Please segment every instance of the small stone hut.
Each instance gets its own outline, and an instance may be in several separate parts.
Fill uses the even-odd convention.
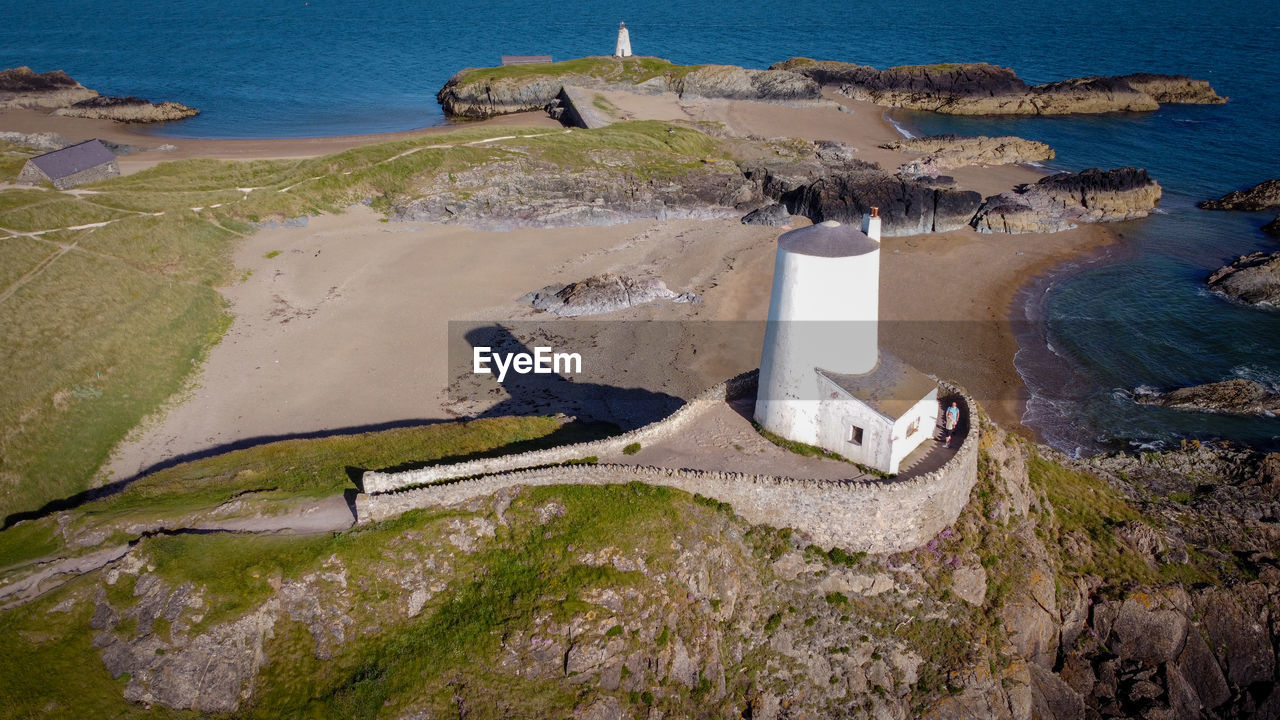
[[[92,139],[32,158],[27,161],[17,179],[18,184],[36,184],[50,181],[58,190],[66,190],[82,184],[108,179],[120,175],[116,156],[97,139]]]

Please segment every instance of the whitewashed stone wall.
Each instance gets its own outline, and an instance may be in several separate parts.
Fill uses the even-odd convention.
[[[657,434],[675,432],[709,403],[735,396],[755,381],[753,372],[711,389],[665,421],[613,439],[502,458],[426,469],[439,479],[464,478],[395,492],[368,495],[370,474],[366,474],[366,493],[356,499],[357,516],[360,523],[376,522],[416,508],[449,507],[514,486],[625,484],[638,481],[699,494],[730,504],[736,513],[752,523],[794,528],[809,535],[819,546],[871,552],[896,552],[919,547],[954,522],[967,502],[977,476],[979,426],[974,403],[956,387],[942,383],[943,392],[960,394],[971,426],[956,455],[938,470],[903,481],[849,482],[621,465],[577,465],[546,467],[549,463],[597,454],[605,444],[620,448],[643,437],[652,440]],[[374,478],[380,487],[401,487],[422,483],[422,470]],[[400,484],[399,475],[414,475],[411,481]]]

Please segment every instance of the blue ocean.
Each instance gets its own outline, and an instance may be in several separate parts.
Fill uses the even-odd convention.
[[[172,137],[243,138],[321,136],[402,130],[445,123],[433,95],[458,68],[496,65],[503,54],[552,54],[558,59],[611,53],[618,21],[627,21],[635,51],[684,63],[720,62],[760,68],[795,55],[876,65],[984,61],[1012,67],[1028,82],[1141,71],[1185,74],[1207,79],[1232,102],[1224,106],[1170,106],[1149,114],[1065,118],[975,119],[900,112],[895,118],[916,133],[1014,134],[1047,142],[1057,150],[1056,168],[1143,166],[1165,187],[1161,210],[1149,219],[1118,225],[1121,243],[1029,283],[1013,311],[1022,328],[1017,366],[1033,392],[1024,421],[1050,443],[1069,452],[1165,446],[1186,438],[1221,439],[1280,447],[1280,418],[1242,419],[1149,408],[1133,402],[1133,391],[1242,377],[1280,384],[1280,312],[1240,307],[1205,291],[1203,280],[1213,269],[1245,252],[1280,249],[1258,229],[1270,215],[1201,211],[1194,202],[1280,175],[1280,62],[1275,5],[1269,2],[1081,0],[1072,4],[994,1],[977,5],[934,0],[827,3],[709,3],[684,0],[472,2],[392,0],[160,0],[151,4],[113,0],[52,0],[8,8],[0,25],[0,67],[28,65],[39,71],[62,69],[99,92],[178,101],[203,109],[201,116],[153,130]]]

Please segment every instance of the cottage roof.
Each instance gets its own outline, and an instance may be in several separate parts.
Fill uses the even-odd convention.
[[[866,404],[881,414],[893,420],[900,418],[937,387],[937,383],[919,371],[888,352],[881,350],[878,363],[871,372],[860,375],[840,374],[818,369],[818,373],[829,380],[842,391]]]
[[[115,155],[97,139],[92,139],[32,158],[29,160],[52,180],[63,178],[74,174],[115,160]]]
[[[793,253],[822,257],[847,257],[867,254],[879,250],[880,245],[854,226],[840,223],[836,221],[826,221],[802,228],[785,233],[779,237],[779,247]]]

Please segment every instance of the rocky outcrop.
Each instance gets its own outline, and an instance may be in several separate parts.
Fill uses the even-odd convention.
[[[1145,170],[1129,167],[1104,171],[1091,169],[1076,173],[1063,173],[1046,177],[1033,185],[1023,185],[1013,191],[987,198],[971,222],[980,233],[1003,233],[1054,232],[1071,228],[1082,222],[1111,222],[1145,217],[1159,204],[1161,189]]]
[[[1241,257],[1211,274],[1207,281],[1211,288],[1241,302],[1257,305],[1264,304],[1280,308],[1280,252],[1270,253],[1256,252]]]
[[[1262,227],[1262,231],[1273,236],[1280,237],[1280,216],[1277,217]]]
[[[1139,74],[1116,77],[1086,77],[1034,86],[1029,85],[1010,69],[984,63],[957,63],[892,67],[886,70],[846,63],[795,58],[772,66],[807,75],[821,84],[838,86],[841,92],[853,98],[890,106],[962,115],[1046,115],[1154,110],[1163,102],[1214,104],[1225,102],[1206,82],[1176,75]]]
[[[468,69],[455,74],[436,94],[447,116],[478,118],[542,109],[555,105],[562,88],[566,86],[588,89],[623,90],[647,94],[673,92],[684,98],[728,99],[773,102],[809,101],[821,97],[821,86],[809,77],[783,70],[754,70],[724,65],[678,66],[656,58],[619,58],[601,57],[553,63],[543,72],[504,72],[500,69]]]
[[[98,92],[86,88],[62,71],[58,70],[37,74],[30,67],[23,66],[0,71],[0,108],[52,109],[66,106],[98,96]]]
[[[529,302],[534,308],[565,317],[573,317],[602,314],[666,299],[690,298],[673,293],[661,280],[654,278],[637,278],[609,273],[605,273],[566,285],[551,285],[522,297],[520,301]]]
[[[391,213],[394,220],[436,222],[500,230],[521,227],[552,227],[619,224],[639,219],[661,219],[678,218],[709,219],[741,216],[740,208],[761,202],[760,190],[747,180],[736,164],[725,161],[708,162],[675,176],[643,177],[623,167],[606,164],[572,167],[519,159],[481,163],[464,171],[449,173],[421,189],[419,197],[396,206]]]
[[[675,83],[674,88],[682,97],[764,101],[789,101],[818,99],[821,95],[821,88],[817,82],[803,75],[785,70],[750,70],[735,66],[717,65],[708,65],[689,72]]]
[[[888,237],[947,231],[963,228],[972,219],[982,200],[980,193],[937,186],[922,179],[888,174],[882,171],[857,170],[832,173],[782,198],[791,213],[808,216],[815,222],[834,220],[844,223],[860,223],[863,215],[878,206],[882,222],[882,235]]]
[[[792,223],[791,215],[784,206],[779,203],[772,203],[755,210],[742,217],[741,222],[747,225],[758,225],[780,227],[790,227]]]
[[[905,174],[934,174],[938,171],[973,165],[1000,165],[1037,162],[1053,159],[1055,154],[1052,148],[1044,143],[1011,136],[995,137],[980,136],[974,137],[965,137],[954,135],[941,135],[892,141],[879,147],[906,153],[923,153],[922,157],[903,166],[899,171]]]
[[[1177,409],[1251,416],[1280,414],[1280,393],[1252,380],[1236,378],[1231,380],[1183,388],[1167,392],[1141,392],[1134,395],[1139,403]]]
[[[184,118],[199,114],[198,110],[173,102],[154,103],[135,97],[101,97],[98,92],[84,87],[61,70],[37,74],[26,66],[0,71],[0,109],[17,108],[53,110],[53,114],[71,117],[103,119],[132,123],[159,122]]]
[[[970,222],[982,199],[979,193],[951,188],[949,178],[910,177],[888,173],[875,164],[853,159],[851,150],[843,144],[826,141],[810,144],[797,154],[767,160],[746,168],[746,176],[759,185],[763,194],[781,204],[789,214],[805,216],[816,223],[830,220],[858,224],[871,207],[878,207],[882,218],[882,235],[888,237],[947,231],[962,228]]]
[[[1265,181],[1249,189],[1233,191],[1216,200],[1208,200],[1198,203],[1199,208],[1214,210],[1232,210],[1259,211],[1280,208],[1280,179],[1274,179]]]
[[[109,97],[99,96],[80,101],[70,106],[57,109],[53,114],[61,116],[109,120],[128,123],[143,123],[162,122],[183,119],[199,114],[199,110],[174,102],[153,103],[138,97]]]
[[[54,151],[72,144],[66,138],[58,134],[49,132],[27,133],[5,131],[0,133],[0,141],[44,151]]]

